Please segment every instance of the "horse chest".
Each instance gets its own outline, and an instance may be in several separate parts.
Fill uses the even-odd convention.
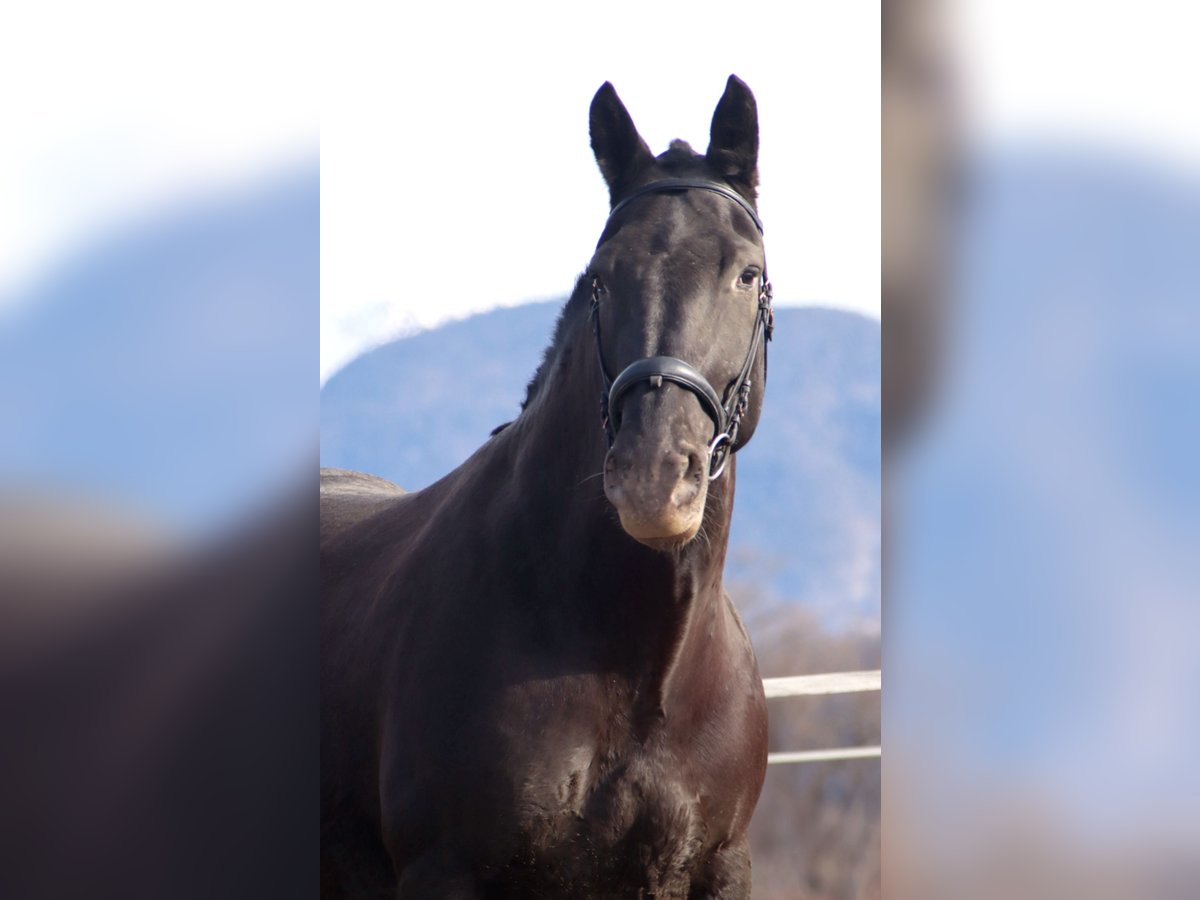
[[[685,776],[683,762],[665,749],[639,747],[606,759],[593,748],[580,748],[566,755],[558,765],[532,764],[522,789],[518,818],[523,848],[517,865],[527,866],[530,892],[571,887],[578,896],[590,897],[596,885],[604,886],[600,896],[686,896],[694,873],[715,836],[719,841],[722,823],[712,822],[713,804],[701,787]]]

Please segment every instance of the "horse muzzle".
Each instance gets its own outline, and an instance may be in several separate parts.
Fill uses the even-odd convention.
[[[656,386],[651,382],[629,392],[624,420],[605,459],[604,482],[606,496],[618,512],[623,529],[633,538],[657,550],[676,549],[691,540],[700,529],[708,490],[710,455],[707,437],[713,426],[706,413],[690,398],[688,389],[671,390],[667,385]]]
[[[656,356],[636,361],[623,369],[607,390],[602,405],[605,425],[611,446],[615,440],[622,420],[622,402],[631,389],[645,382],[654,388],[662,387],[664,381],[680,386],[694,395],[715,426],[715,435],[706,447],[706,473],[709,480],[714,480],[722,473],[731,444],[731,420],[718,394],[700,372],[684,361],[674,357]]]

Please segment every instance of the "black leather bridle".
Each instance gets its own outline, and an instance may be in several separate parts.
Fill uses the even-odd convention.
[[[600,370],[604,383],[601,399],[601,415],[610,448],[620,425],[620,404],[625,394],[638,383],[649,380],[655,388],[667,381],[677,384],[693,393],[714,422],[715,435],[709,445],[709,481],[722,475],[730,453],[739,450],[738,435],[741,420],[747,410],[751,388],[751,374],[760,343],[763,347],[765,374],[766,360],[766,343],[772,339],[774,324],[771,287],[765,264],[759,279],[758,308],[749,349],[737,378],[722,399],[704,376],[690,364],[676,357],[658,356],[640,359],[626,367],[613,380],[605,364],[601,341],[599,307],[604,288],[598,276],[592,275],[591,318]],[[647,194],[696,190],[710,191],[735,202],[748,214],[761,234],[763,230],[761,220],[750,203],[735,191],[714,182],[684,179],[664,179],[642,187],[615,205],[610,213],[610,219],[631,202]]]

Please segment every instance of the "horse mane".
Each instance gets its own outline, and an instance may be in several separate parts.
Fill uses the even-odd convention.
[[[579,297],[588,290],[587,273],[585,270],[578,276],[574,287],[570,296],[557,317],[550,342],[543,352],[542,359],[526,387],[526,395],[521,404],[522,412],[532,403],[544,382],[546,373],[554,366],[559,350],[564,344],[571,312],[578,304]]]
[[[524,413],[538,395],[546,377],[546,373],[556,365],[559,350],[564,346],[571,312],[578,303],[579,296],[585,293],[587,288],[586,270],[578,276],[570,297],[564,304],[557,317],[550,342],[543,351],[542,358],[533,375],[526,385],[525,396],[520,405],[520,415]],[[490,433],[490,438],[495,436],[513,424],[513,420],[498,425]]]

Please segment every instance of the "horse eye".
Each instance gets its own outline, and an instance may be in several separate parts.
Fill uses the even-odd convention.
[[[752,268],[746,268],[741,274],[739,278],[739,284],[745,287],[749,287],[754,284],[758,274],[756,270]]]

